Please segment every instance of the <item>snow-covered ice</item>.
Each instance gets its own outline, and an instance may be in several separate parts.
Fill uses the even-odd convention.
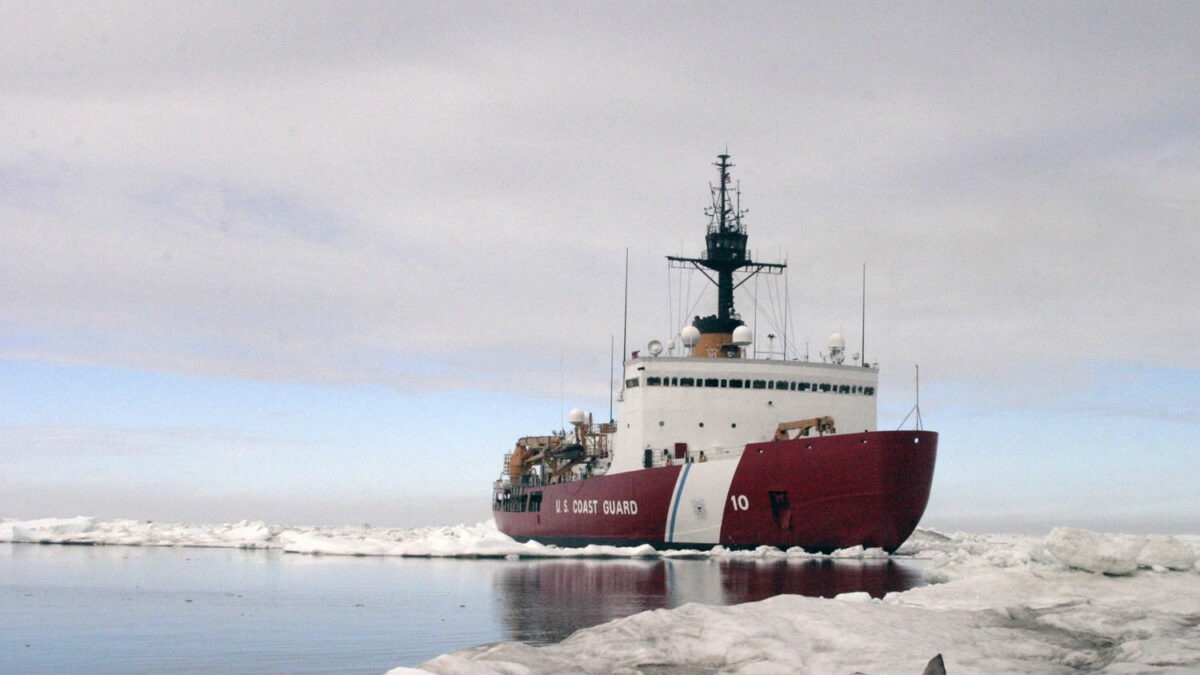
[[[831,599],[785,596],[728,607],[691,604],[672,610],[654,610],[579,631],[560,643],[539,648],[511,642],[485,645],[445,654],[415,668],[396,668],[391,675],[418,673],[658,673],[843,673],[920,675],[931,658],[941,653],[949,675],[1009,673],[1200,673],[1200,537],[1111,535],[1058,527],[1048,536],[946,534],[919,529],[897,555],[925,560],[928,585],[874,599],[860,592]]]
[[[537,648],[519,643],[488,644],[448,653],[414,668],[396,668],[392,673],[690,673],[900,673],[919,675],[933,655],[943,653],[948,673],[1200,673],[1200,536],[1134,536],[1056,527],[1048,536],[948,533],[919,529],[895,555],[923,561],[927,585],[873,599],[864,593],[847,593],[830,600],[787,595],[729,607],[690,604],[671,610],[649,611],[579,631],[560,643]],[[667,555],[726,557],[810,557],[801,549],[659,553],[650,548],[591,547],[571,549],[517,543],[496,530],[494,524],[410,529],[363,527],[281,527],[253,521],[219,525],[162,524],[128,520],[103,521],[82,517],[23,521],[0,520],[0,541],[116,545],[270,548],[309,554],[463,557],[644,557]],[[869,559],[885,555],[879,550],[850,549],[830,556]]]
[[[129,520],[102,521],[83,516],[74,518],[52,518],[22,521],[0,519],[0,542],[64,544],[214,547],[281,549],[293,553],[336,555],[480,558],[598,558],[695,557],[706,556],[759,558],[782,557],[820,557],[797,548],[784,551],[769,547],[746,551],[729,551],[721,547],[706,551],[657,551],[648,545],[632,547],[598,546],[564,548],[532,542],[520,543],[500,532],[492,520],[472,526],[464,525],[408,529],[365,526],[270,526],[261,521],[243,521],[232,524],[179,524]],[[887,558],[883,550],[855,547],[832,553],[833,557],[862,559]]]

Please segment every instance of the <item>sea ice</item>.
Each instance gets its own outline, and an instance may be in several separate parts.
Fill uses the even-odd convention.
[[[923,560],[926,585],[875,600],[855,592],[829,599],[787,596],[727,607],[690,604],[674,609],[645,612],[580,631],[560,643],[539,647],[507,642],[468,648],[393,673],[612,673],[617,672],[905,674],[918,675],[935,654],[942,653],[950,675],[978,673],[1200,673],[1200,537],[1115,535],[1058,527],[1046,537],[916,531],[896,557]],[[614,557],[689,556],[760,558],[815,558],[801,549],[659,553],[648,547],[591,547],[568,549],[513,541],[489,523],[468,526],[395,529],[372,527],[280,527],[257,521],[218,525],[186,525],[83,518],[0,521],[0,541],[159,546],[213,546],[278,549],[308,554],[481,557]],[[879,551],[854,549],[834,553],[833,557],[879,558]]]
[[[1179,674],[1200,672],[1200,574],[1192,567],[1200,537],[1130,537],[1058,528],[1049,538],[1008,535],[946,534],[919,530],[902,550],[906,556],[924,559],[930,585],[890,594],[880,601],[854,592],[831,599],[785,596],[729,607],[697,605],[645,612],[580,631],[560,643],[543,647],[500,643],[459,650],[412,668],[396,668],[390,674],[451,673],[507,674],[676,672],[681,673],[803,673],[920,674],[932,657],[940,652],[951,675],[1010,673],[1048,674],[1081,672]],[[1106,570],[1122,570],[1120,575],[1093,573]]]

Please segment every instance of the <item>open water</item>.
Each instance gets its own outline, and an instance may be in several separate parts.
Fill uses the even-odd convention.
[[[646,610],[675,607],[691,602],[725,605],[758,600],[784,593],[829,597],[845,592],[865,591],[876,597],[921,584],[918,564],[899,561],[656,559],[585,560],[573,559],[442,559],[296,555],[273,550],[0,544],[0,673],[70,672],[115,673],[166,672],[381,672],[400,665],[412,666],[455,649],[504,640],[543,644],[559,641],[579,629]]]

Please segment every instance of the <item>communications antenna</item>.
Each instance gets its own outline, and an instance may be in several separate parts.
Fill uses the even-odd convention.
[[[918,430],[923,430],[923,424],[919,407],[919,365],[915,365],[916,372],[915,381],[916,400],[914,406],[909,412],[899,425],[898,430],[907,422],[909,418],[915,416],[915,428]]]

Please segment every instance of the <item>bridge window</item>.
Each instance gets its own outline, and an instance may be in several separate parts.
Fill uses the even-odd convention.
[[[873,396],[874,394],[874,387],[865,387],[864,390],[865,395],[869,396]]]
[[[788,381],[775,381],[775,389],[780,390],[788,390]]]
[[[647,386],[661,386],[661,377],[647,377]]]
[[[625,380],[625,384],[627,388],[634,388],[639,386],[639,379],[635,377],[631,378]]]
[[[810,388],[810,383],[806,382],[800,382],[797,387],[798,391],[808,391]]]
[[[678,386],[679,383],[678,378],[672,376],[671,381],[671,385],[674,386]]]
[[[819,391],[824,392],[829,392],[831,389],[831,385],[827,383],[820,383],[818,386]]]
[[[849,385],[840,385],[838,388],[838,393],[846,394],[850,393],[850,389]]]
[[[754,389],[765,389],[767,384],[765,380],[754,380],[752,384]]]
[[[718,380],[715,378],[708,378],[704,380],[704,386],[707,387],[714,388],[719,386]]]
[[[743,381],[739,379],[729,380],[729,388],[733,388],[738,389],[743,388]]]

